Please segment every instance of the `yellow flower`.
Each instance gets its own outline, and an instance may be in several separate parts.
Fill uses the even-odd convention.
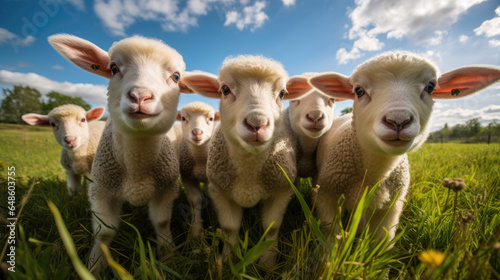
[[[440,267],[447,255],[438,251],[434,250],[430,249],[432,250],[425,251],[420,254],[418,258],[423,263],[427,265],[431,266]]]

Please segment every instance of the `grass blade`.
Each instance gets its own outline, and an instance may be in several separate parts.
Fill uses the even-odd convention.
[[[52,201],[47,201],[48,206],[53,215],[60,235],[66,249],[74,267],[76,271],[80,278],[85,280],[92,279],[96,279],[92,274],[82,262],[78,256],[76,250],[75,245],[68,230],[65,225],[61,215],[56,205],[51,202]]]

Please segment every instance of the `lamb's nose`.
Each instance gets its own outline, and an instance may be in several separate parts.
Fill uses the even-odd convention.
[[[307,113],[306,117],[310,122],[315,123],[319,122],[320,120],[324,118],[324,114],[320,111],[314,111]]]
[[[388,116],[384,116],[382,120],[385,126],[398,132],[399,132],[407,127],[412,123],[413,119],[414,118],[410,115],[411,116],[400,118],[402,117],[396,118],[398,117]]]
[[[76,139],[76,137],[74,136],[66,136],[64,139],[64,140],[67,144],[71,144],[70,143],[75,141]]]
[[[265,118],[262,118],[258,120],[251,120],[247,118],[244,122],[247,128],[255,132],[258,132],[269,125],[269,121]]]
[[[196,136],[202,135],[203,134],[203,130],[199,129],[200,128],[196,128],[192,130],[192,134]]]
[[[152,94],[140,89],[135,88],[128,92],[128,97],[131,102],[140,105],[145,102],[151,101],[155,98],[154,97]]]

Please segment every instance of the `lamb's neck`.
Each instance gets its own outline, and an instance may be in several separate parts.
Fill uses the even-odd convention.
[[[258,162],[264,162],[267,158],[269,153],[269,149],[263,151],[259,153],[254,154],[247,151],[241,147],[237,146],[238,147],[228,144],[228,150],[229,158],[232,160],[236,167],[248,168]],[[256,168],[251,168],[252,171]]]
[[[115,152],[117,155],[121,155],[122,159],[125,164],[125,167],[130,166],[138,167],[143,166],[145,167],[155,163],[161,149],[163,138],[167,136],[163,134],[143,136],[139,136],[121,133],[115,130],[114,133],[114,142]]]
[[[315,154],[319,140],[320,139],[316,139],[305,136],[302,137],[298,137],[298,142],[300,146],[304,157],[307,157],[312,156]]]
[[[376,152],[366,149],[361,148],[363,170],[366,174],[367,183],[375,184],[386,176],[386,174],[393,170],[403,157],[402,155],[389,155]]]
[[[188,141],[186,141],[188,149],[195,162],[202,161],[206,161],[208,154],[209,145],[209,141],[206,142],[201,145],[195,145],[192,143]]]

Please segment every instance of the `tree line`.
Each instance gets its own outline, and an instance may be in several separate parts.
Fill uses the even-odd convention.
[[[442,129],[431,133],[427,141],[432,143],[441,142],[441,143],[448,142],[474,143],[483,142],[489,143],[494,142],[500,142],[500,123],[496,120],[494,120],[485,126],[482,126],[478,117],[473,119],[469,120],[464,124],[458,124],[450,128],[447,123]]]
[[[21,118],[22,115],[29,113],[47,114],[55,107],[66,104],[74,104],[80,106],[86,110],[91,109],[91,106],[80,97],[72,97],[53,91],[52,91],[47,94],[45,99],[42,98],[42,95],[37,89],[26,86],[14,86],[13,89],[3,89],[3,98],[0,105],[0,122],[9,123],[20,124],[24,123]]]

